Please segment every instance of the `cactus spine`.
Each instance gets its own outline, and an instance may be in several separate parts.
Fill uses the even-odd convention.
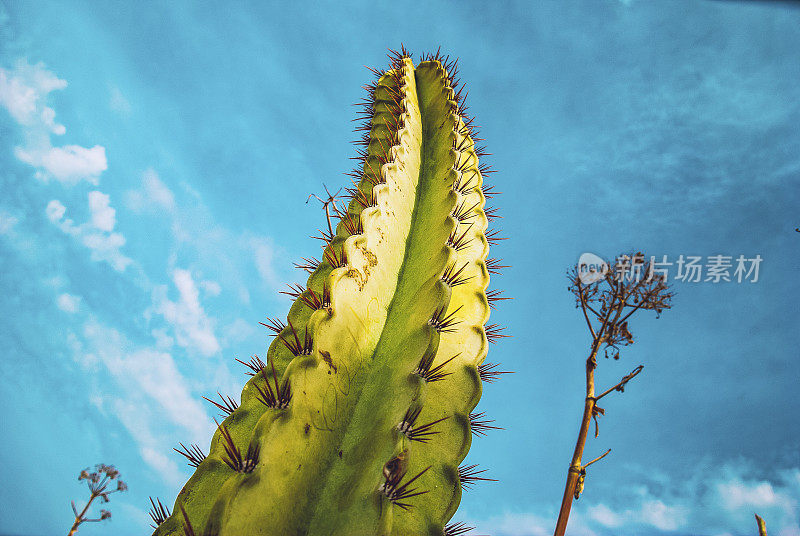
[[[491,303],[485,292],[494,263],[488,262],[487,215],[482,174],[471,122],[462,112],[462,95],[454,79],[455,64],[437,54],[427,57],[415,68],[407,51],[390,54],[391,64],[367,90],[360,165],[346,210],[336,211],[339,221],[324,249],[322,260],[305,267],[311,272],[305,288],[294,287],[295,298],[285,323],[273,319],[266,325],[276,333],[264,362],[255,357],[248,365],[252,372],[237,405],[232,399],[216,405],[228,414],[214,435],[208,456],[182,446],[196,471],[180,493],[171,515],[160,514],[154,536],[343,535],[431,535],[462,534],[463,524],[445,526],[458,508],[463,484],[479,479],[473,466],[458,470],[471,444],[471,431],[480,434],[493,427],[470,416],[481,395],[481,373],[498,374],[481,366],[496,328],[485,327]]]

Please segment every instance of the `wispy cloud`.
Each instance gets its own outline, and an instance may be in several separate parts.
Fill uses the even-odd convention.
[[[3,211],[0,211],[0,235],[6,235],[12,233],[15,226],[19,223],[19,219],[16,217]]]
[[[164,439],[156,436],[157,432],[150,423],[157,415],[153,413],[152,409],[139,403],[120,398],[113,398],[108,409],[114,414],[135,440],[138,446],[139,454],[144,461],[148,465],[161,477],[164,482],[177,486],[182,481],[182,476],[174,459],[170,458],[165,452],[169,452],[169,447]]]
[[[685,527],[689,515],[686,507],[679,505],[669,505],[658,499],[645,497],[637,504],[636,508],[627,508],[621,511],[615,511],[602,503],[587,508],[587,514],[590,519],[605,527],[613,529],[628,526],[647,526],[656,528],[662,531],[674,531]]]
[[[189,270],[181,269],[175,269],[172,275],[173,283],[179,294],[178,301],[171,301],[167,296],[168,289],[166,285],[157,286],[153,293],[153,311],[163,317],[173,329],[175,338],[179,345],[185,348],[199,350],[204,356],[211,356],[220,351],[221,347],[214,333],[214,321],[207,316],[200,302],[199,290]]]
[[[488,519],[479,521],[468,521],[469,525],[477,527],[477,533],[487,532],[499,536],[547,536],[551,535],[555,526],[556,516],[521,512],[507,512],[502,515],[494,516]],[[597,533],[590,529],[584,522],[580,514],[571,516],[568,533],[572,536],[596,536]]]
[[[68,129],[56,120],[56,112],[48,103],[50,94],[66,88],[68,83],[40,64],[32,65],[20,60],[13,69],[0,69],[0,105],[17,124],[21,141],[14,151],[16,159],[33,167],[31,175],[50,185],[29,182],[25,186],[38,190],[40,209],[33,209],[45,226],[53,225],[63,233],[64,241],[77,243],[90,253],[91,260],[111,266],[121,287],[145,294],[129,298],[149,300],[151,304],[144,314],[150,337],[112,320],[90,295],[74,290],[64,272],[52,275],[44,286],[51,303],[62,312],[60,318],[72,327],[64,341],[80,371],[89,374],[92,388],[85,398],[104,415],[114,417],[129,434],[141,459],[169,485],[178,486],[186,477],[179,458],[170,451],[178,440],[207,446],[214,427],[193,390],[218,390],[235,395],[241,390],[242,374],[233,375],[221,353],[223,346],[235,345],[254,335],[254,327],[234,314],[208,315],[206,302],[231,291],[233,298],[247,296],[252,284],[278,287],[274,264],[277,249],[268,237],[221,226],[199,196],[188,200],[180,197],[190,186],[174,192],[154,168],[141,173],[141,184],[127,191],[120,206],[118,194],[96,186],[108,165],[104,146],[55,143]],[[152,275],[144,273],[145,258],[131,259],[125,250],[126,241],[140,239],[135,228],[119,229],[118,217],[132,214],[165,217],[172,232],[172,243],[168,243],[166,275],[162,270],[159,279],[167,284],[152,286]],[[36,261],[56,259],[55,266],[65,266],[78,259],[48,256],[77,248],[44,248],[36,219],[10,207],[0,212],[0,234],[19,247],[25,239]],[[120,91],[111,88],[110,107],[121,114],[130,113],[130,105]],[[207,356],[199,367],[181,371],[185,353]],[[76,188],[80,197],[46,192],[61,185]],[[218,325],[224,328],[224,337],[215,332]]]
[[[42,180],[54,179],[67,184],[74,184],[84,180],[97,185],[101,173],[107,169],[105,148],[99,145],[88,148],[72,144],[60,146],[52,146],[51,135],[60,136],[66,134],[66,127],[55,120],[55,111],[45,103],[50,92],[67,88],[67,82],[46,69],[42,63],[31,65],[20,59],[12,70],[0,68],[0,103],[22,128],[26,142],[24,146],[15,148],[15,155],[19,160],[37,169],[36,177]]]
[[[116,222],[114,209],[110,207],[109,196],[98,191],[93,191],[88,193],[88,202],[90,213],[90,221],[79,225],[71,219],[65,217],[67,209],[59,200],[52,200],[48,203],[45,212],[49,220],[65,233],[73,237],[85,246],[91,250],[91,260],[107,262],[117,271],[122,272],[134,261],[119,251],[126,242],[125,237],[120,233],[113,230]]]
[[[216,281],[208,280],[204,280],[199,283],[200,288],[209,296],[218,296],[221,292],[221,286]]]
[[[593,206],[608,202],[619,213],[643,213],[651,221],[670,225],[672,210],[690,210],[692,216],[702,214],[710,204],[722,202],[736,190],[747,191],[753,185],[771,186],[788,183],[800,164],[795,154],[787,157],[784,129],[787,121],[793,121],[800,109],[795,98],[782,98],[788,79],[794,79],[781,60],[767,55],[757,59],[757,52],[749,52],[746,58],[725,54],[713,45],[686,48],[656,39],[652,45],[659,53],[659,60],[643,65],[621,77],[611,76],[598,91],[598,104],[580,113],[592,114],[599,109],[604,110],[596,122],[584,121],[590,130],[576,129],[564,150],[568,172],[585,188]],[[623,63],[637,56],[622,50],[619,61]],[[708,31],[697,22],[691,33]],[[580,93],[580,85],[568,90]],[[590,44],[600,37],[586,38]]]
[[[19,160],[34,167],[38,178],[45,180],[52,178],[70,186],[82,181],[97,185],[101,173],[107,169],[105,148],[99,145],[88,148],[73,144],[55,147],[51,143],[51,135],[59,136],[66,134],[66,127],[55,120],[55,110],[46,104],[49,93],[67,88],[67,82],[50,71],[41,63],[32,65],[23,59],[19,59],[12,70],[0,68],[0,103],[20,126],[26,142],[24,146],[16,147],[14,153]],[[114,229],[116,222],[116,210],[111,207],[109,195],[95,189],[88,193],[88,205],[91,221],[79,225],[65,216],[67,208],[58,200],[50,200],[45,211],[47,218],[64,232],[77,240],[90,250],[92,260],[108,262],[115,270],[123,272],[133,261],[119,251],[125,243],[125,237]],[[7,219],[0,228],[11,229],[17,220]]]
[[[629,486],[615,486],[611,498],[599,501],[591,499],[592,489],[586,492],[571,513],[568,532],[577,536],[634,534],[650,535],[671,534],[752,534],[755,527],[752,513],[758,513],[767,520],[770,533],[782,536],[800,536],[797,516],[800,506],[800,468],[789,468],[768,474],[755,470],[755,462],[742,459],[715,466],[705,463],[698,464],[689,479],[681,480],[651,469],[636,468],[633,475],[622,475],[634,479]],[[499,536],[538,536],[552,533],[556,517],[553,505],[544,505],[530,513],[508,513],[504,515],[470,523]]]
[[[282,285],[282,279],[276,269],[276,258],[281,257],[282,251],[269,236],[254,233],[249,230],[234,230],[218,224],[217,219],[204,203],[199,193],[182,183],[186,195],[182,202],[175,202],[175,210],[171,212],[172,222],[171,228],[174,241],[172,247],[174,252],[190,250],[196,263],[202,266],[212,267],[216,279],[225,281],[225,290],[235,293],[242,303],[249,304],[251,289],[254,281],[271,290],[278,290]],[[137,200],[138,196],[129,194],[128,201]],[[145,198],[159,198],[154,194],[147,194]],[[157,193],[159,187],[155,186],[150,188]],[[164,196],[164,200],[172,198]]]
[[[753,481],[747,482],[737,475],[730,480],[717,483],[716,488],[721,500],[722,506],[727,510],[732,512],[744,508],[760,508],[778,506],[788,511],[792,506],[794,501],[779,492],[773,484],[767,481]]]
[[[264,282],[273,287],[277,286],[279,279],[274,269],[273,259],[274,255],[274,247],[269,239],[261,237],[252,237],[249,241],[249,245],[251,249],[257,270]]]
[[[126,195],[126,203],[128,208],[138,213],[157,211],[162,211],[173,212],[175,209],[175,200],[173,192],[164,184],[155,170],[151,169],[147,169],[142,175],[142,185],[141,189],[128,191]]]
[[[771,475],[764,475],[754,471],[755,464],[750,462],[741,462],[736,464],[727,464],[722,467],[720,477],[714,480],[707,497],[701,496],[700,499],[719,506],[721,511],[742,523],[750,520],[753,512],[757,512],[768,521],[770,532],[785,536],[800,536],[800,520],[797,515],[800,510],[800,467],[788,467]]]
[[[125,192],[125,207],[138,214],[166,216],[170,219],[173,242],[171,246],[172,254],[191,252],[189,257],[195,259],[195,264],[213,267],[216,279],[225,279],[227,290],[232,290],[242,303],[249,304],[250,292],[244,282],[252,272],[266,288],[277,289],[281,286],[281,279],[276,270],[276,257],[280,256],[280,250],[269,236],[233,230],[217,224],[217,219],[204,203],[200,194],[185,183],[180,184],[181,188],[174,191],[168,186],[156,170],[151,168],[142,173],[140,187]],[[217,282],[206,280],[196,283],[209,296],[219,295],[222,290]]]
[[[119,88],[113,85],[109,90],[109,105],[110,109],[124,116],[130,115],[132,108],[130,103]]]
[[[61,293],[57,298],[56,303],[59,309],[65,312],[70,313],[76,313],[80,307],[81,297],[67,293]]]
[[[177,367],[171,354],[156,349],[134,345],[124,334],[90,317],[83,324],[81,332],[72,337],[72,349],[77,361],[90,370],[101,365],[113,380],[113,385],[103,384],[99,398],[104,408],[111,411],[116,416],[138,443],[141,457],[170,483],[179,482],[182,478],[173,458],[167,456],[175,440],[161,424],[166,420],[188,433],[187,442],[206,443],[213,427],[201,404],[192,396],[188,383]]]

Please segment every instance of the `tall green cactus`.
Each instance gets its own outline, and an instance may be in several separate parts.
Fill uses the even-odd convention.
[[[482,182],[488,169],[480,164],[471,121],[464,114],[461,90],[454,80],[455,64],[437,54],[428,56],[415,68],[407,51],[390,54],[390,70],[379,72],[365,103],[361,161],[346,210],[335,210],[339,224],[327,235],[322,261],[304,267],[310,272],[306,287],[296,287],[286,323],[273,319],[264,324],[276,333],[264,362],[256,357],[248,364],[252,372],[237,405],[231,398],[215,404],[228,414],[213,437],[208,457],[193,446],[182,450],[197,470],[179,494],[171,517],[162,505],[155,509],[156,536],[343,535],[443,535],[464,533],[462,524],[446,525],[458,507],[463,485],[482,479],[474,466],[459,467],[470,446],[472,435],[493,427],[472,412],[481,397],[481,380],[492,380],[498,373],[492,364],[483,364],[489,342],[501,335],[497,326],[485,326],[496,293],[486,292],[490,274],[500,266],[486,256],[497,235],[487,232],[486,198],[492,193]]]

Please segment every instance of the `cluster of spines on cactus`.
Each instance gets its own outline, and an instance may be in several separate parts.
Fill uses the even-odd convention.
[[[271,317],[262,323],[274,338],[265,359],[255,356],[243,363],[250,378],[242,392],[241,403],[217,392],[219,400],[203,397],[222,413],[208,456],[196,444],[175,449],[197,470],[178,497],[172,513],[157,499],[150,513],[157,534],[210,535],[224,534],[227,501],[216,498],[209,508],[199,497],[216,497],[232,485],[231,474],[251,475],[263,461],[260,433],[277,420],[288,417],[298,376],[311,363],[325,363],[329,374],[339,374],[339,366],[324,349],[315,346],[315,326],[310,317],[320,311],[327,318],[333,317],[336,304],[331,274],[339,268],[362,280],[369,276],[352,269],[348,261],[348,239],[362,234],[371,225],[361,215],[381,203],[378,187],[387,184],[387,166],[404,167],[408,163],[402,161],[404,127],[410,116],[407,84],[415,73],[410,54],[402,46],[400,51],[389,51],[390,67],[386,70],[371,69],[377,80],[363,87],[367,93],[358,113],[357,167],[348,174],[353,178],[352,187],[347,188],[346,203],[331,197],[333,212],[328,214],[327,230],[319,230],[323,246],[321,258],[305,258],[295,266],[309,274],[306,285],[295,284],[283,292],[294,299],[286,321]],[[479,160],[488,154],[474,143],[480,141],[474,119],[466,114],[466,90],[457,77],[457,61],[437,53],[423,55],[418,69],[440,76],[453,127],[448,178],[450,190],[457,195],[449,215],[453,226],[443,243],[450,252],[437,278],[449,293],[430,313],[426,325],[435,332],[434,341],[409,372],[427,386],[425,394],[411,401],[394,427],[400,439],[394,452],[375,472],[380,531],[390,534],[411,534],[391,527],[392,515],[400,526],[413,515],[419,497],[432,491],[425,477],[435,472],[457,485],[449,504],[441,505],[441,517],[434,524],[442,536],[462,535],[472,529],[462,523],[448,523],[460,499],[460,491],[487,479],[476,465],[459,465],[448,473],[446,465],[438,466],[409,463],[415,456],[423,460],[434,458],[449,446],[434,444],[442,426],[451,420],[468,433],[451,457],[463,461],[472,435],[481,436],[498,427],[482,413],[472,412],[480,396],[480,388],[466,397],[457,413],[433,418],[424,417],[425,401],[435,395],[436,385],[445,384],[455,374],[473,376],[478,383],[491,383],[508,372],[497,370],[498,364],[484,363],[485,344],[468,356],[456,351],[442,356],[443,337],[454,339],[472,329],[482,341],[493,343],[506,336],[497,324],[485,324],[489,309],[506,299],[498,290],[485,290],[489,275],[506,268],[500,259],[486,258],[487,248],[502,239],[496,230],[488,230],[485,225],[499,217],[495,209],[485,207],[485,201],[500,193],[483,181],[494,171]],[[477,328],[467,325],[466,313],[483,320]],[[456,306],[454,297],[463,287],[467,302]],[[317,423],[303,422],[305,435],[313,428],[326,429]],[[429,448],[429,453],[417,455],[418,449]],[[339,222],[332,227],[330,217]],[[159,533],[172,520],[172,526]]]

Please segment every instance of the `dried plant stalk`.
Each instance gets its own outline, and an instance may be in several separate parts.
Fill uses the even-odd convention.
[[[570,284],[568,288],[576,298],[576,307],[581,309],[592,338],[589,354],[586,360],[586,395],[583,415],[574,452],[568,472],[563,498],[554,535],[564,536],[573,500],[578,498],[583,490],[587,467],[605,457],[611,450],[585,464],[582,460],[591,421],[595,422],[595,438],[599,432],[597,417],[605,414],[605,410],[597,405],[599,400],[614,391],[624,392],[625,385],[642,371],[643,366],[639,365],[615,385],[596,395],[594,373],[597,366],[597,356],[600,350],[604,350],[605,357],[619,358],[619,347],[632,344],[634,340],[629,328],[629,318],[639,310],[654,310],[658,316],[664,310],[670,308],[673,293],[669,291],[665,275],[655,273],[652,264],[645,261],[645,256],[641,253],[619,256],[614,266],[594,282],[584,284],[585,276],[576,265],[568,274]]]

